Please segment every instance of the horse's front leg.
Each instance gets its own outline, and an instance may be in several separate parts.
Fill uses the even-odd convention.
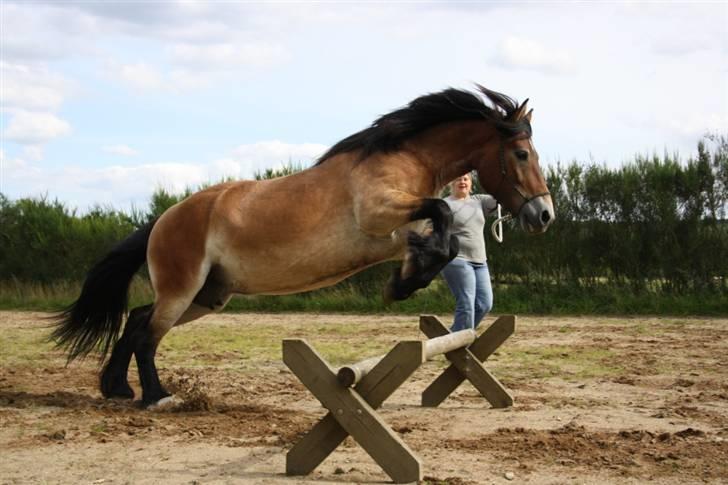
[[[432,223],[432,231],[428,234],[419,234],[410,230],[407,239],[407,247],[402,266],[395,269],[384,289],[384,301],[401,300],[407,299],[415,290],[427,287],[430,283],[451,260],[457,255],[459,247],[457,237],[451,233],[451,229],[453,218],[450,208],[442,199],[422,199],[421,205],[410,214],[410,221],[429,219]]]

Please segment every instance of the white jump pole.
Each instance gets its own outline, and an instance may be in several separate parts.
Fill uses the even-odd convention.
[[[467,329],[448,334],[425,341],[425,347],[424,351],[426,360],[462,347],[466,347],[473,343],[476,337],[476,332],[471,329]],[[356,363],[341,367],[337,373],[337,378],[340,384],[346,387],[351,387],[361,380],[384,356],[376,356]]]

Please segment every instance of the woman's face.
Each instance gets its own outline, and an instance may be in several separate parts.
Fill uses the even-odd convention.
[[[453,196],[457,198],[464,198],[470,195],[472,186],[472,182],[470,174],[466,174],[462,176],[455,179],[451,182],[451,191]]]

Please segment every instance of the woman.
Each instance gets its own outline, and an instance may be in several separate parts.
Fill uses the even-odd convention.
[[[451,195],[445,198],[453,213],[453,232],[459,239],[459,254],[441,271],[456,300],[454,319],[451,331],[476,328],[484,316],[491,310],[493,303],[493,296],[485,249],[484,228],[486,217],[496,209],[497,203],[493,196],[482,194],[471,195],[472,179],[469,173],[450,182]]]

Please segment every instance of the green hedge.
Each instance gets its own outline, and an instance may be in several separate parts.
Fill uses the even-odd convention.
[[[682,313],[705,307],[705,313],[728,312],[728,276],[728,136],[707,136],[698,143],[698,157],[684,161],[675,155],[640,157],[616,169],[602,164],[573,162],[547,169],[545,175],[555,201],[557,220],[546,234],[530,237],[510,222],[505,231],[505,243],[500,245],[487,235],[489,260],[495,284],[496,310],[519,309],[531,312],[593,312],[620,308],[629,313],[652,308],[654,312],[669,311]],[[158,189],[147,209],[128,214],[109,207],[97,207],[84,215],[60,202],[41,197],[11,200],[0,194],[0,297],[6,307],[25,284],[37,289],[39,285],[59,285],[81,282],[88,268],[119,240],[193,191],[174,195]],[[317,310],[345,309],[373,311],[381,307],[377,297],[394,264],[388,263],[367,270],[332,288],[294,297],[237,299],[233,306],[240,309]],[[411,307],[437,311],[450,306],[447,290],[441,283],[418,299],[392,307],[407,312]],[[292,165],[288,170],[258,174],[255,178],[270,178],[300,170]]]

